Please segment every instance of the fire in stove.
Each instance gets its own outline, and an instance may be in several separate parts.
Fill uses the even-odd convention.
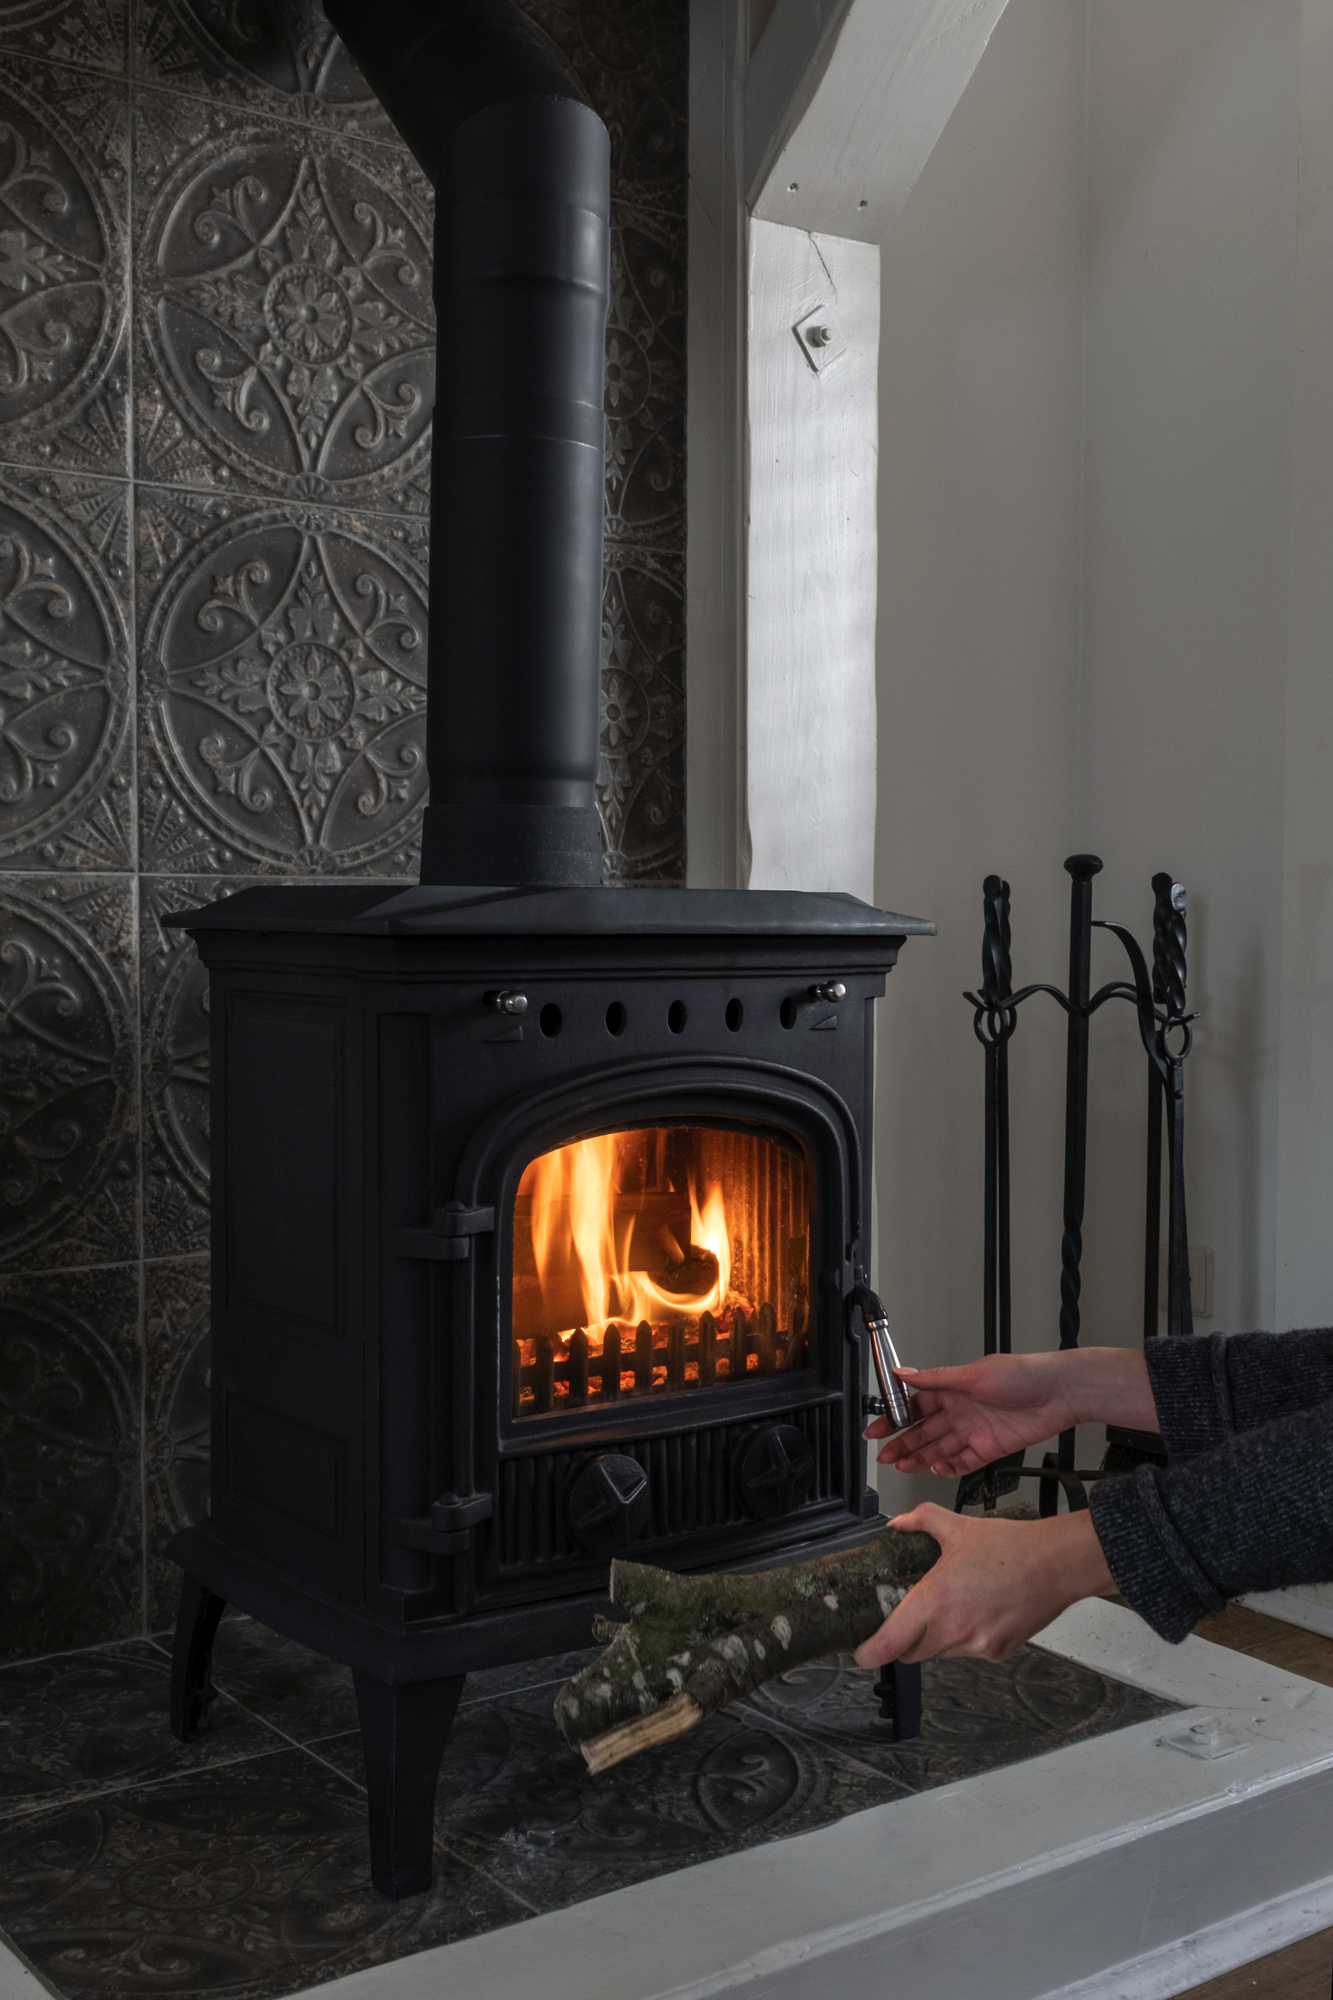
[[[578,1139],[533,1158],[520,1179],[513,1213],[512,1408],[521,1418],[638,1397],[697,1390],[808,1367],[810,1229],[807,1165],[803,1150],[784,1135],[766,1130],[693,1124],[640,1127]]]

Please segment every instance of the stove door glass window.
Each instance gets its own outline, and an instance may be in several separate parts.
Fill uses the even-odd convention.
[[[807,1157],[791,1140],[765,1129],[662,1124],[577,1140],[531,1160],[521,1178],[513,1212],[513,1414],[524,1417],[714,1387],[808,1366],[810,1233]]]

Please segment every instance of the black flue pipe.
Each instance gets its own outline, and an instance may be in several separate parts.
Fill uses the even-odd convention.
[[[602,881],[600,828],[596,805],[603,544],[605,326],[609,299],[609,138],[547,38],[508,0],[325,0],[326,13],[436,191],[434,294],[437,312],[437,377],[432,456],[427,742],[430,794],[423,832],[421,881],[428,884],[595,885]]]

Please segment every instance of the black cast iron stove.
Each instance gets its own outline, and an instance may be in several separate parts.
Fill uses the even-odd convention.
[[[864,1480],[862,1342],[847,1307],[867,1264],[874,1002],[906,936],[934,928],[841,896],[600,888],[596,770],[608,152],[605,130],[511,0],[336,0],[334,21],[437,185],[435,292],[441,316],[433,469],[428,809],[421,886],[257,887],[182,917],[212,975],[212,1507],[169,1550],[186,1572],[173,1666],[173,1728],[188,1738],[207,1709],[212,1641],[226,1603],[352,1668],[366,1749],[374,1883],[396,1897],[429,1885],[435,1780],[467,1672],[588,1644],[615,1551],[695,1569],[759,1563],[860,1537],[878,1507]]]

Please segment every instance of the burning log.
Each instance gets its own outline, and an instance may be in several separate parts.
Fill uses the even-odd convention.
[[[795,1666],[856,1646],[872,1634],[939,1556],[939,1544],[928,1534],[887,1529],[848,1551],[754,1574],[687,1576],[617,1559],[611,1566],[611,1602],[629,1608],[628,1624],[597,1618],[594,1635],[608,1644],[601,1657],[563,1686],[555,1699],[555,1718],[567,1742],[579,1750],[592,1773],[599,1773],[637,1753],[687,1733],[721,1708]]]

